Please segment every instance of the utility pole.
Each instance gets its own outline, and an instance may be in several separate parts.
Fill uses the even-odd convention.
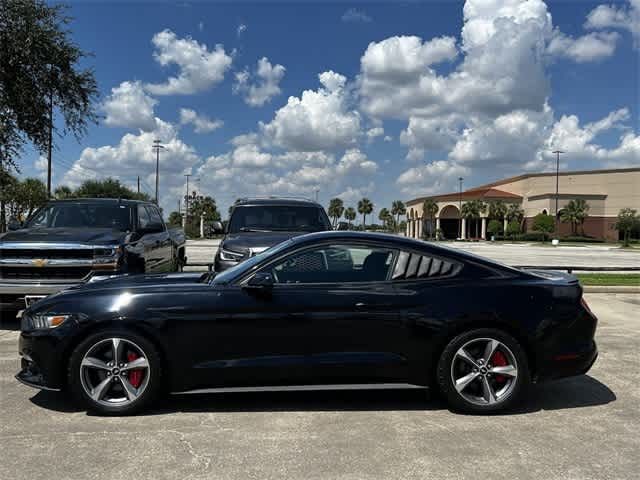
[[[50,89],[49,96],[49,118],[48,153],[47,158],[48,162],[47,167],[47,194],[50,199],[51,197],[51,187],[52,165],[52,144],[53,122],[53,93]]]
[[[139,195],[140,191],[140,177],[138,174],[137,179],[137,192]]]
[[[319,190],[317,187],[314,191],[315,191],[315,200],[316,204],[318,202],[318,198]]]
[[[155,202],[157,206],[159,203],[159,156],[160,150],[166,148],[161,144],[161,140],[157,139],[153,141],[152,149],[156,151],[156,167],[155,190]]]
[[[185,174],[186,180],[186,185],[185,206],[185,212],[183,224],[183,228],[186,228],[187,220],[188,220],[189,198],[189,177],[193,175],[189,174]]]
[[[458,220],[459,233],[458,237],[462,239],[462,191],[463,177],[459,177],[458,179],[459,183],[459,222]]]
[[[557,150],[553,152],[556,156],[557,161],[556,164],[556,181],[555,204],[555,211],[554,226],[556,238],[559,237],[558,230],[558,213],[559,191],[559,167],[560,155],[566,153],[565,151]]]

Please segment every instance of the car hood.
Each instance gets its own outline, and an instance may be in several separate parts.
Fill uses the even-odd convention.
[[[209,276],[211,274],[200,272],[187,273],[148,274],[130,275],[115,275],[107,277],[103,279],[97,278],[92,281],[74,286],[66,291],[83,292],[102,290],[111,290],[154,289],[159,288],[166,289],[183,285],[201,283],[205,276]]]
[[[121,243],[128,234],[127,233],[106,228],[97,229],[77,228],[48,228],[39,227],[35,228],[27,228],[8,232],[0,237],[0,243],[75,243],[100,245]]]
[[[227,235],[221,244],[223,248],[237,252],[248,253],[251,251],[258,253],[268,248],[283,242],[297,236],[303,235],[310,232],[298,231],[277,231],[275,232],[240,232]]]

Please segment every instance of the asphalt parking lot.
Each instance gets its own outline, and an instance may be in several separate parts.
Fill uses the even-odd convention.
[[[266,393],[175,396],[165,400],[147,415],[130,418],[100,418],[78,410],[62,395],[34,390],[17,383],[12,377],[19,366],[16,353],[17,323],[5,316],[0,327],[0,479],[54,479],[257,479],[280,478],[309,479],[460,479],[464,478],[523,479],[638,479],[640,468],[640,361],[640,296],[591,294],[586,298],[600,319],[597,335],[601,356],[588,375],[533,387],[520,411],[484,418],[451,413],[438,399],[428,399],[423,391],[389,391]]]
[[[586,244],[577,246],[573,245],[563,245],[556,247],[549,245],[517,243],[518,244],[482,242],[442,242],[444,246],[463,250],[492,259],[510,265],[546,266],[621,267],[638,267],[640,263],[640,249],[622,249],[617,246]],[[188,240],[186,253],[189,262],[212,262],[219,243],[218,239],[207,239],[205,240]],[[199,267],[191,270],[203,269]]]

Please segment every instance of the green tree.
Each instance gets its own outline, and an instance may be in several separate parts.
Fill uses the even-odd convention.
[[[365,230],[366,224],[366,215],[371,214],[373,210],[374,206],[372,202],[366,197],[358,201],[358,213],[362,214],[363,216],[362,229]]]
[[[182,214],[176,211],[172,211],[169,216],[168,219],[168,224],[173,227],[180,227],[182,224]]]
[[[564,223],[570,223],[571,225],[572,234],[576,236],[578,225],[582,226],[588,215],[590,207],[584,199],[578,199],[569,201],[566,207],[560,211],[560,220]]]
[[[150,197],[146,194],[137,192],[120,183],[119,179],[107,178],[103,180],[88,180],[82,183],[80,187],[73,192],[73,196],[85,198],[116,198],[140,200],[150,201]]]
[[[475,226],[475,236],[477,239],[479,235],[478,232],[479,228],[478,221],[481,217],[482,214],[486,212],[486,204],[480,200],[472,200],[463,204],[461,212],[462,217],[468,220],[474,220]]]
[[[328,210],[328,215],[333,219],[331,224],[335,227],[337,225],[339,218],[343,216],[344,210],[344,206],[343,201],[339,198],[334,198],[330,200]]]
[[[506,212],[505,217],[508,222],[515,221],[521,224],[524,218],[524,212],[520,205],[516,204],[509,204]]]
[[[394,218],[393,216],[387,208],[382,208],[379,213],[378,219],[382,221],[384,228],[390,230],[394,229]]]
[[[490,202],[488,206],[488,215],[489,219],[496,220],[503,220],[507,213],[507,207],[505,203],[501,200],[495,200],[497,201]]]
[[[98,96],[97,84],[92,69],[79,67],[87,56],[72,40],[68,26],[72,19],[65,14],[67,7],[62,5],[49,5],[45,0],[1,0],[0,5],[0,164],[17,168],[15,158],[28,140],[41,152],[46,152],[50,142],[49,131],[53,109],[62,115],[64,127],[63,132],[71,132],[79,139],[86,133],[87,125],[97,121],[94,104]],[[54,124],[54,132],[58,131]]]
[[[507,229],[505,233],[505,234],[513,239],[514,238],[519,234],[521,233],[521,225],[520,221],[516,220],[511,220],[507,225]]]
[[[21,181],[14,178],[7,183],[3,193],[6,200],[5,206],[8,209],[9,217],[22,221],[28,219],[33,213],[37,209],[44,205],[48,200],[46,187],[41,180],[34,178],[27,178]]]
[[[58,187],[57,187],[54,192],[54,197],[57,199],[64,199],[73,198],[74,194],[71,188],[67,186],[63,185]]]
[[[627,248],[630,244],[631,232],[636,229],[640,226],[640,217],[635,209],[629,208],[624,208],[619,211],[617,217],[617,221],[614,227],[623,233],[624,245]]]
[[[503,223],[499,220],[493,219],[495,220],[490,220],[487,227],[487,232],[491,235],[501,235],[503,232]]]
[[[189,202],[189,216],[195,218],[199,224],[201,215],[204,215],[204,222],[220,221],[221,217],[216,204],[215,199],[209,196],[193,196]]]
[[[352,207],[347,207],[345,210],[344,215],[345,219],[349,222],[349,227],[351,227],[352,222],[355,220],[356,216],[356,212],[354,208]]]
[[[396,200],[392,202],[391,212],[390,210],[391,215],[395,217],[395,228],[397,232],[398,226],[400,222],[400,216],[405,215],[406,213],[406,207],[404,203],[400,200]]]
[[[429,239],[433,238],[433,234],[435,229],[435,216],[439,209],[436,201],[428,198],[424,200],[423,205],[423,218],[428,218],[430,223],[429,234]]]
[[[548,235],[555,231],[555,224],[553,216],[548,215],[541,213],[534,217],[533,221],[532,230],[540,232],[543,234],[543,239],[547,239]]]

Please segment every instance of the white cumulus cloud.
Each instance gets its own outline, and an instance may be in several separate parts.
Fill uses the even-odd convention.
[[[183,125],[192,124],[195,132],[198,133],[208,133],[213,131],[222,127],[224,123],[222,120],[208,118],[206,115],[200,114],[193,109],[181,108],[180,111],[180,124]]]
[[[106,126],[136,128],[147,131],[152,130],[156,127],[156,121],[154,113],[154,107],[159,102],[145,92],[141,82],[137,81],[126,81],[121,83],[118,87],[112,88],[111,93],[103,103],[102,108],[106,115],[105,122]]]
[[[252,107],[259,107],[270,101],[274,97],[280,94],[281,90],[279,85],[285,74],[285,67],[279,64],[273,65],[269,62],[268,58],[264,57],[258,61],[256,71],[252,74],[247,69],[236,73],[235,77],[234,92],[242,95],[245,102]]]
[[[152,42],[156,49],[153,56],[159,64],[163,66],[174,64],[178,66],[179,74],[168,78],[165,83],[157,84],[150,83],[145,86],[148,91],[154,94],[159,95],[191,94],[207,90],[222,81],[226,72],[231,67],[232,57],[226,53],[222,45],[217,45],[210,51],[205,44],[201,44],[189,37],[185,38],[178,38],[176,34],[170,30],[164,30],[153,35]]]
[[[617,43],[620,37],[618,33],[614,32],[593,32],[577,38],[573,38],[558,31],[556,31],[548,46],[547,52],[554,57],[567,58],[579,63],[598,61],[609,57],[613,55],[615,51]]]
[[[640,48],[640,0],[629,0],[628,5],[616,5],[612,4],[606,5],[600,5],[590,12],[585,23],[585,28],[594,29],[619,29],[629,31],[634,39],[635,48]]]
[[[275,117],[267,124],[261,123],[262,132],[276,145],[288,150],[299,151],[309,151],[328,150],[355,145],[360,134],[360,114],[354,109],[350,109],[345,77],[332,71],[320,73],[319,78],[322,87],[317,90],[305,90],[300,97],[290,96],[286,105],[276,111]]]

